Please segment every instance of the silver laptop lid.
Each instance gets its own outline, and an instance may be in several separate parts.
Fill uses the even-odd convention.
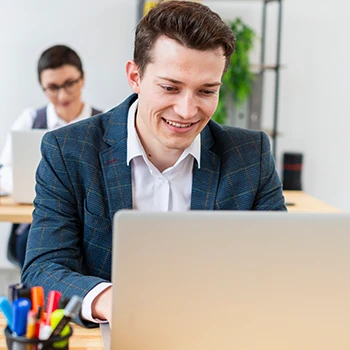
[[[154,350],[247,350],[349,349],[350,344],[350,214],[292,214],[277,212],[225,212],[145,213],[134,211],[120,211],[114,217],[113,268],[113,317],[111,337],[111,349]]]
[[[35,195],[35,176],[36,170],[41,158],[40,148],[42,137],[48,130],[44,129],[30,129],[32,130],[20,131],[11,131],[12,143],[12,156],[13,178],[13,191],[12,196],[15,202],[22,203],[32,203]]]

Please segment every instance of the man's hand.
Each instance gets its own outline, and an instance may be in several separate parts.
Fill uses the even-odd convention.
[[[92,304],[92,317],[98,319],[103,320],[107,320],[111,327],[112,307],[112,285],[101,292],[94,300]]]

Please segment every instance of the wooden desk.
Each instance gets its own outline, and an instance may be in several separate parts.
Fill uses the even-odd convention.
[[[0,222],[24,223],[31,223],[32,217],[33,205],[29,204],[18,204],[13,201],[11,197],[7,196],[5,197],[0,197]]]
[[[289,212],[309,212],[332,213],[342,212],[340,210],[325,203],[301,191],[284,191],[284,195],[287,203],[293,203],[294,205],[288,207]],[[85,329],[79,326],[73,325],[73,329],[74,333],[69,343],[70,350],[103,350],[102,340],[99,329]],[[0,221],[15,222],[31,222],[33,206],[31,205],[22,205],[16,204],[8,197],[0,197]],[[3,331],[6,326],[5,321],[2,314],[0,314],[0,350],[7,350],[5,337]]]
[[[308,213],[306,212],[323,213],[339,213],[343,212],[339,209],[329,205],[316,198],[309,195],[301,191],[284,191],[285,200],[287,204],[289,203],[293,205],[287,205],[288,212],[303,212]]]
[[[288,212],[310,212],[331,213],[340,212],[342,211],[325,203],[301,191],[284,191],[284,195],[287,203],[293,203],[293,205],[288,207]],[[11,197],[0,197],[0,222],[25,223],[30,223],[32,220],[32,216],[33,206],[28,204],[18,204],[14,203]]]
[[[76,325],[72,323],[73,329],[73,335],[69,341],[69,350],[103,350],[103,344],[102,339],[99,328],[90,329],[86,329]],[[4,329],[6,328],[6,323],[4,318],[2,314],[0,316],[0,350],[7,350],[6,341],[4,333]]]

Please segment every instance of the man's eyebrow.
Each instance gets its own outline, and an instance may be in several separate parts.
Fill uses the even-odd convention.
[[[203,84],[203,86],[208,87],[212,87],[221,86],[222,84],[222,82],[214,82],[212,83],[207,83]]]
[[[175,84],[183,84],[183,82],[179,81],[178,80],[166,77],[158,76],[159,79],[165,80]],[[218,82],[206,83],[201,86],[208,87],[212,87],[221,86],[222,84],[222,82],[220,81]]]

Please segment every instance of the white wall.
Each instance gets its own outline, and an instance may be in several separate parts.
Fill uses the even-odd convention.
[[[350,2],[343,0],[286,0],[285,5],[285,21],[283,37],[283,60],[288,66],[283,72],[281,80],[280,119],[280,127],[284,135],[279,140],[279,153],[289,150],[302,151],[305,157],[303,176],[303,187],[305,191],[320,198],[325,201],[346,211],[350,211],[350,164],[348,154],[350,147],[349,130],[350,126],[350,105],[349,90],[350,68],[350,48],[348,44],[350,31],[350,24],[348,15],[350,8]]]
[[[350,76],[350,47],[348,43],[350,24],[348,17],[350,2],[343,0],[284,0],[283,24],[282,61],[286,65],[281,74],[280,107],[279,124],[281,135],[278,139],[278,166],[281,170],[281,154],[286,151],[301,151],[304,155],[303,190],[339,208],[350,211],[350,169],[347,152],[350,148],[349,126],[350,102],[348,84]],[[130,90],[126,83],[124,71],[125,63],[132,56],[133,32],[136,21],[136,0],[63,0],[56,2],[41,0],[0,0],[0,111],[0,149],[4,143],[5,134],[22,109],[29,106],[38,107],[46,102],[38,84],[35,69],[37,60],[42,50],[56,43],[64,43],[76,49],[83,59],[86,72],[86,85],[84,97],[98,108],[110,108],[129,94]],[[227,19],[240,16],[259,32],[261,25],[261,3],[257,1],[204,0],[204,2]],[[274,52],[277,7],[271,3],[269,13],[267,61],[274,59]],[[273,78],[268,76],[264,100],[264,126],[270,128],[272,119]],[[252,56],[257,62],[260,48],[258,44]],[[8,230],[0,226],[0,231]]]

